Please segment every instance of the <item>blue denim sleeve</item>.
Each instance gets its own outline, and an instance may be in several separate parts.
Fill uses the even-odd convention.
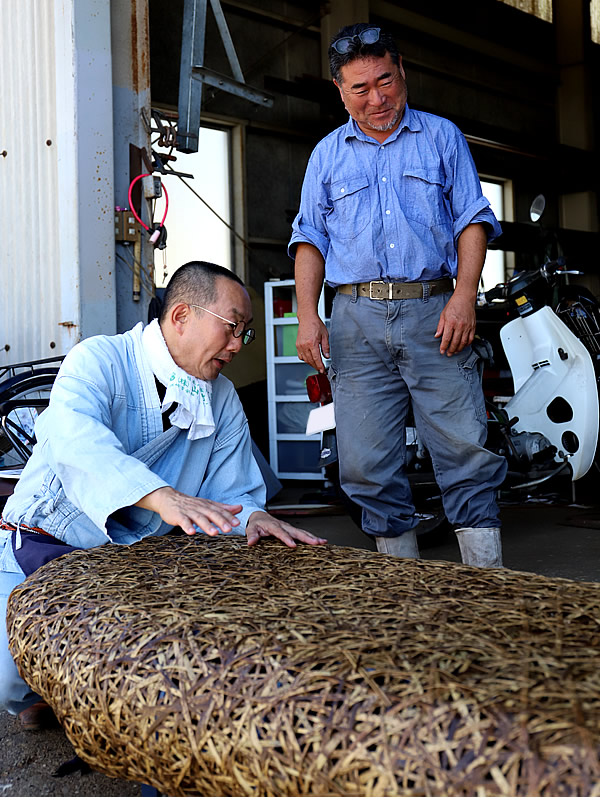
[[[488,243],[500,236],[503,232],[500,224],[490,207],[487,198],[483,197],[483,199],[487,205],[481,212],[476,214],[471,221],[471,223],[483,223],[487,225]]]
[[[318,249],[324,259],[326,261],[329,248],[329,239],[324,222],[328,206],[327,191],[319,175],[316,153],[313,153],[308,163],[304,179],[301,195],[300,208],[292,226],[292,235],[288,247],[288,253],[291,258],[295,258],[296,245],[300,243],[309,243]]]
[[[444,158],[451,201],[454,240],[455,242],[467,226],[474,223],[485,223],[488,227],[488,241],[492,240],[501,234],[502,230],[486,198],[482,195],[480,180],[471,154],[465,138],[456,126],[450,125],[454,135],[448,137]]]
[[[502,229],[492,210],[487,199],[482,195],[479,199],[471,204],[454,224],[454,236],[456,241],[460,235],[468,225],[476,223],[483,223],[487,226],[486,231],[488,235],[488,243],[502,234]]]

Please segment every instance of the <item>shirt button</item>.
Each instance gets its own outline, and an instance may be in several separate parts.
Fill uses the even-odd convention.
[[[386,176],[385,178],[384,176],[382,179],[382,182],[386,182],[387,180]]]
[[[340,190],[340,193],[344,193],[345,192],[345,188],[342,187]]]
[[[391,211],[389,210],[387,210],[385,211],[386,215],[390,215]]]
[[[395,246],[394,242],[393,244],[392,242],[390,245],[390,249],[391,248],[393,249]]]

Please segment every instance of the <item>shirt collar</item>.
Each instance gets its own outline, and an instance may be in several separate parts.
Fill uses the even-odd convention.
[[[413,132],[422,130],[419,120],[411,110],[407,104],[399,127],[386,139],[385,144],[394,141],[405,128]],[[355,138],[364,141],[374,141],[371,136],[364,133],[353,118],[349,116],[349,119],[345,126],[344,139]]]

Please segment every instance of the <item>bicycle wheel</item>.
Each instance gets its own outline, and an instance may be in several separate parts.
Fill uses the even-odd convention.
[[[29,374],[21,379],[11,379],[0,384],[0,468],[17,468],[25,465],[35,441],[34,426],[37,418],[47,406],[52,386],[56,375],[56,371],[42,371],[37,374]]]

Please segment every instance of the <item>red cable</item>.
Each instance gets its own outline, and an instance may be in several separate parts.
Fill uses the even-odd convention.
[[[137,181],[145,177],[150,177],[149,173],[141,174],[134,178],[129,187],[128,194],[129,207],[134,217],[144,229],[148,232],[151,230],[142,220],[135,211],[132,200],[132,189]],[[165,210],[162,219],[160,223],[160,227],[163,227],[167,214],[169,205],[168,194],[166,189],[161,179],[161,186],[165,196]]]

